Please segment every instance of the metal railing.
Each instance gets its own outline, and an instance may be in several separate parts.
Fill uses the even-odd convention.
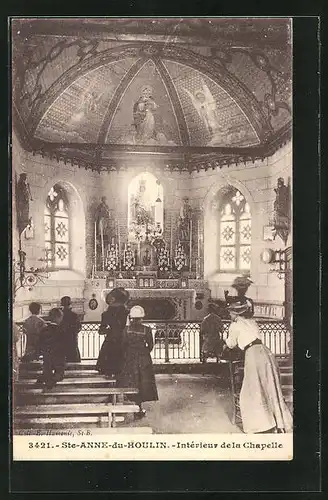
[[[154,347],[151,354],[154,363],[201,363],[201,348],[200,321],[151,321],[144,324],[151,327],[154,340]],[[290,334],[284,322],[279,320],[256,320],[260,329],[262,342],[277,356],[284,357],[290,355],[289,346]],[[81,331],[78,336],[78,343],[82,360],[96,360],[102,344],[104,340],[104,336],[98,333],[100,322],[83,322]],[[223,339],[227,338],[230,321],[223,321]],[[22,333],[20,345],[20,355],[24,354],[25,350],[26,338]],[[19,328],[22,328],[22,324],[18,324]]]

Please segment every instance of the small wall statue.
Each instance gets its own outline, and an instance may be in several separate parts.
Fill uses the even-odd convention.
[[[276,198],[274,202],[274,217],[273,221],[274,229],[274,233],[281,237],[286,246],[290,228],[290,186],[285,184],[284,179],[280,177],[277,182],[277,186],[274,190],[276,194]]]
[[[182,242],[189,242],[190,234],[190,223],[192,215],[192,212],[188,197],[184,197],[183,200],[183,204],[180,210],[179,223],[179,237],[178,239]]]
[[[30,201],[33,201],[26,173],[22,173],[19,177],[16,187],[16,199],[17,221],[17,225],[20,235],[30,223],[29,206]]]
[[[280,177],[277,182],[277,186],[274,190],[276,194],[276,199],[274,205],[275,216],[280,217],[285,217],[289,218],[290,210],[290,191],[289,186],[286,186],[282,177]]]
[[[97,236],[104,240],[105,244],[108,244],[110,237],[110,222],[111,216],[109,207],[107,203],[107,199],[104,195],[101,199],[101,203],[97,207],[95,215],[97,231]]]

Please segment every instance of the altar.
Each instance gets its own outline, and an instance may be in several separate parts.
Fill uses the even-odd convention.
[[[206,281],[197,279],[189,279],[185,277],[177,278],[160,279],[151,274],[140,274],[135,278],[128,279],[108,277],[104,278],[86,280],[84,295],[84,321],[99,321],[102,312],[107,308],[106,300],[106,296],[114,287],[123,287],[129,292],[130,298],[128,304],[128,308],[138,304],[145,309],[145,320],[169,320],[173,321],[202,320],[206,314],[208,302],[210,298],[210,292]]]

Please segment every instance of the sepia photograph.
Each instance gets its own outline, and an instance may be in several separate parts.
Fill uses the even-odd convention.
[[[120,17],[32,18],[11,17],[12,112],[11,152],[12,196],[12,369],[11,408],[14,460],[121,459],[133,449],[137,459],[194,459],[252,459],[289,460],[293,459],[293,347],[292,120],[292,60],[293,26],[291,18]]]

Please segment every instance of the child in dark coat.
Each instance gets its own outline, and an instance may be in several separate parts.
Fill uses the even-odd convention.
[[[49,314],[49,319],[43,332],[40,341],[40,347],[43,357],[43,372],[40,378],[38,379],[37,384],[45,384],[46,388],[53,388],[57,382],[63,379],[65,368],[65,344],[63,335],[63,331],[60,326],[63,318],[63,312],[58,308],[53,308]]]
[[[29,307],[29,310],[31,314],[23,323],[23,330],[26,336],[27,341],[25,353],[22,359],[23,362],[27,362],[32,361],[38,358],[40,353],[39,350],[39,340],[43,330],[46,325],[45,321],[40,316],[41,309],[41,305],[36,302],[32,302]]]
[[[69,362],[80,362],[81,360],[80,352],[78,346],[78,334],[81,329],[81,323],[77,314],[71,310],[71,306],[72,302],[70,296],[65,296],[61,298],[61,303],[63,314],[63,320],[61,324],[61,327],[63,331],[64,341],[65,345],[66,359]]]
[[[153,338],[151,328],[142,324],[145,313],[141,306],[137,305],[132,307],[129,314],[130,318],[130,325],[126,327],[123,343],[123,359],[121,372],[117,375],[117,387],[133,387],[138,389],[139,393],[135,396],[130,398],[139,406],[140,411],[136,415],[137,418],[144,417],[146,413],[142,406],[142,402],[149,401],[158,401],[158,395],[153,367],[151,356],[150,354],[153,348]]]

